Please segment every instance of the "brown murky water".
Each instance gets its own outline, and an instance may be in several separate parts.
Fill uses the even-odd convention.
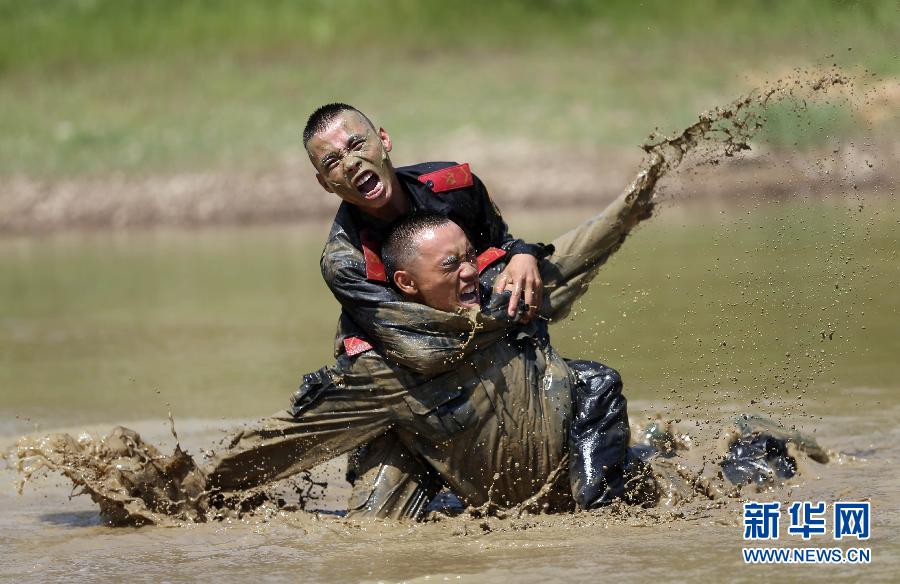
[[[771,577],[891,581],[900,565],[900,484],[896,463],[900,462],[900,410],[896,389],[855,388],[835,393],[834,399],[808,407],[800,428],[813,431],[821,445],[840,454],[828,465],[806,462],[802,474],[784,487],[761,493],[745,490],[741,498],[727,498],[698,505],[625,512],[614,510],[507,519],[472,517],[468,515],[417,524],[382,522],[354,523],[327,513],[263,511],[244,519],[176,527],[112,528],[101,525],[95,505],[86,497],[69,498],[71,483],[58,477],[28,485],[23,496],[15,495],[13,470],[0,470],[0,544],[4,551],[3,577],[20,582],[76,578],[81,581],[147,580],[152,581],[218,580],[387,581],[541,581],[591,581],[612,575],[625,580],[753,579]],[[871,565],[751,567],[743,564],[741,500],[798,501],[871,500],[873,507],[872,538],[867,542],[841,541],[839,547],[861,546],[872,548]],[[220,437],[230,422],[194,419],[177,424],[182,443],[194,454]],[[347,493],[338,462],[316,470],[316,477],[330,481],[327,498],[318,503],[325,510],[340,508]],[[174,444],[166,421],[129,423],[154,443]],[[787,534],[785,517],[778,546],[832,547],[830,534],[816,536],[809,542]],[[649,402],[632,402],[632,417],[651,412]],[[737,409],[722,404],[707,413],[725,418]],[[693,440],[697,451],[707,451],[702,431]]]

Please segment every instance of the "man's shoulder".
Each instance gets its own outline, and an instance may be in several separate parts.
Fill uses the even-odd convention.
[[[411,190],[426,191],[437,193],[468,190],[477,185],[478,179],[472,172],[469,164],[443,161],[442,162],[425,162],[413,165],[397,168],[396,172],[398,176]]]
[[[447,161],[431,161],[429,162],[421,162],[416,164],[395,168],[396,172],[400,175],[415,177],[425,174],[445,169],[451,167],[457,166],[460,163]]]

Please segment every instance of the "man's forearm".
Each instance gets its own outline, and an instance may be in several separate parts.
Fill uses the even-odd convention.
[[[610,204],[599,214],[553,241],[554,252],[541,265],[541,274],[544,284],[544,300],[539,314],[550,319],[559,319],[566,315],[575,301],[583,294],[598,270],[622,244],[632,229],[640,222],[650,217],[654,207],[652,198],[657,181],[662,171],[663,159],[654,153],[646,162],[632,183]]]

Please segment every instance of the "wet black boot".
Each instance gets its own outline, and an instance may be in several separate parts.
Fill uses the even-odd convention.
[[[793,477],[797,470],[797,461],[788,449],[788,444],[793,445],[795,453],[802,452],[814,461],[824,465],[830,458],[828,452],[819,445],[814,438],[801,434],[798,430],[789,429],[774,421],[758,415],[740,415],[735,420],[737,431],[731,438],[728,444],[726,453],[720,464],[723,476],[733,484],[738,485],[750,484],[781,483]]]
[[[644,463],[636,458],[628,456],[628,446],[630,435],[625,397],[621,394],[622,384],[619,374],[614,370],[599,363],[587,361],[568,361],[577,379],[573,392],[573,417],[570,429],[570,478],[572,494],[579,508],[588,509],[607,505],[617,498],[624,498],[630,482],[636,476],[643,476]]]

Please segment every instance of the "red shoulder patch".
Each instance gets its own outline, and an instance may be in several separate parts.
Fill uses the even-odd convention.
[[[422,183],[427,185],[433,192],[438,193],[461,188],[468,187],[473,185],[473,179],[468,162],[436,171],[420,175],[417,179]]]
[[[373,348],[371,344],[358,337],[348,337],[343,340],[345,351],[348,356],[354,356],[365,352]]]
[[[366,230],[363,230],[359,233],[365,261],[366,275],[368,280],[383,282],[387,282],[386,270],[380,257],[380,244],[372,238],[370,233]]]
[[[480,254],[477,258],[477,263],[478,273],[480,274],[488,267],[501,258],[505,256],[507,252],[498,248],[491,247]]]

